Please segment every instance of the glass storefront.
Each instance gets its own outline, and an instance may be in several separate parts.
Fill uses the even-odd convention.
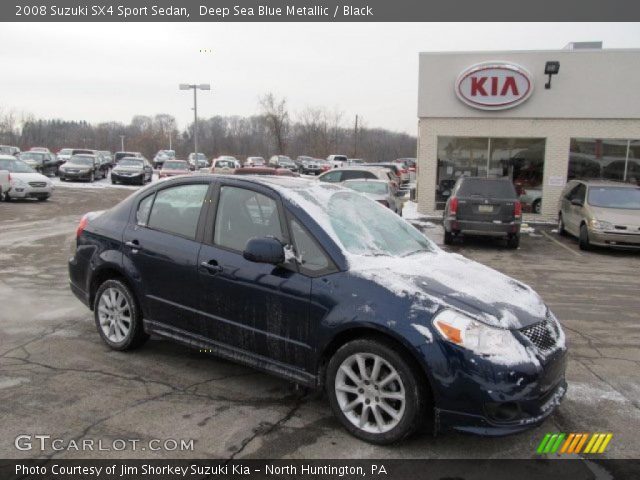
[[[523,204],[523,211],[539,213],[541,208],[544,161],[545,138],[498,138],[476,137],[438,137],[438,178],[436,188],[436,209],[442,209],[457,178],[463,175],[469,176],[507,177],[512,180]]]
[[[572,138],[570,144],[568,175],[569,180],[576,178],[587,179],[603,179],[640,184],[640,140],[601,139],[583,138]]]

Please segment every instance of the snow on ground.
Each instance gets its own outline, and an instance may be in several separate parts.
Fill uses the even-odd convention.
[[[432,228],[436,226],[431,222],[426,220],[427,216],[418,213],[417,208],[417,203],[412,201],[408,201],[404,203],[402,211],[402,215],[404,219],[415,225],[418,225],[423,227]]]

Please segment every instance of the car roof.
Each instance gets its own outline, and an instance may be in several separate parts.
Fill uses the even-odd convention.
[[[377,183],[388,184],[389,182],[390,181],[379,179],[363,178],[359,178],[357,179],[350,179],[345,181],[344,183],[359,182]]]
[[[575,180],[583,183],[588,186],[609,186],[633,188],[638,188],[638,185],[630,183],[626,183],[612,180],[600,179],[575,179]]]

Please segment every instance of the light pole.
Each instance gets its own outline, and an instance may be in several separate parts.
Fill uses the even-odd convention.
[[[197,136],[198,128],[197,105],[197,90],[210,90],[210,84],[180,84],[179,87],[180,90],[186,90],[193,89],[194,95],[194,151],[195,155],[194,164],[194,171],[197,167],[198,163],[198,147]]]
[[[124,151],[124,141],[125,135],[120,135],[121,143],[121,151]]]

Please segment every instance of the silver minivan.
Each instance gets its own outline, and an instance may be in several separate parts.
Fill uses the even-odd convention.
[[[558,233],[562,235],[568,233],[577,237],[581,249],[588,250],[592,245],[617,247],[640,248],[640,186],[631,184],[604,180],[570,180],[562,192],[559,207]]]

